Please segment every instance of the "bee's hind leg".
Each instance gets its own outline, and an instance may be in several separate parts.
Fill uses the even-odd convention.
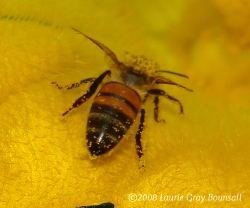
[[[144,129],[145,115],[145,110],[143,109],[141,109],[141,112],[140,123],[135,137],[136,141],[136,150],[139,160],[143,163],[139,166],[144,167],[143,161],[141,161],[143,154],[144,156],[143,151],[143,149],[141,141],[142,133]]]

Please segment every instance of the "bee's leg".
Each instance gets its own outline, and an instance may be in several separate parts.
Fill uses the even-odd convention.
[[[136,135],[135,140],[136,138],[136,151],[139,158],[140,160],[143,155],[143,150],[141,140],[141,136],[144,128],[145,114],[145,110],[143,109],[141,109],[141,113],[140,122]],[[144,166],[142,163],[142,167]]]
[[[155,104],[154,109],[154,120],[157,122],[163,122],[164,124],[165,120],[163,119],[159,119],[159,96],[155,96],[154,101],[154,106]]]
[[[90,78],[86,78],[88,79],[81,80],[78,82],[70,84],[63,86],[60,85],[56,82],[54,81],[50,83],[53,84],[59,89],[68,89],[68,90],[79,87],[80,85],[86,83],[90,82],[94,82],[96,78],[92,77]]]
[[[180,113],[182,114],[184,113],[184,109],[182,103],[176,98],[168,94],[163,90],[159,89],[151,89],[147,91],[149,92],[148,93],[153,95],[166,97],[167,98],[172,101],[177,103],[178,104],[180,109]]]
[[[106,76],[109,75],[109,76],[111,75],[111,71],[107,70],[108,71],[103,72],[100,76],[96,78],[89,88],[87,92],[76,100],[68,110],[61,115],[65,116],[67,114],[73,109],[77,107],[78,107],[89,99],[96,91],[96,90]]]
[[[159,119],[159,95],[156,95],[154,98],[154,120],[159,123],[160,122],[165,122],[165,120],[163,119]],[[148,91],[145,95],[142,102],[145,103],[147,100],[150,94],[153,94],[149,92],[151,91]]]

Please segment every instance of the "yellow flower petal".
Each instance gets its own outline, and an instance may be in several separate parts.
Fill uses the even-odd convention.
[[[250,8],[243,0],[226,2],[221,0],[207,1],[157,1],[148,3],[144,1],[120,1],[116,0],[102,1],[45,1],[35,0],[31,1],[3,0],[0,4],[0,25],[1,29],[0,54],[0,127],[0,208],[25,208],[29,207],[44,208],[67,208],[110,201],[119,208],[136,207],[249,207],[249,177],[250,119],[249,32],[247,12]],[[136,55],[144,55],[156,61],[165,69],[170,69],[190,75],[190,80],[182,80],[172,76],[172,78],[194,89],[195,93],[189,93],[171,86],[162,87],[183,102],[185,109],[185,115],[179,115],[177,106],[161,98],[160,107],[160,117],[166,120],[166,124],[158,124],[153,121],[153,105],[150,101],[146,106],[146,126],[143,137],[145,160],[145,171],[139,171],[134,139],[136,125],[111,155],[94,161],[89,159],[85,142],[85,127],[91,100],[65,118],[60,115],[86,90],[88,85],[71,91],[57,89],[51,84],[51,80],[66,84],[88,77],[96,76],[107,69],[107,64],[103,58],[103,53],[88,41],[70,29],[75,27],[109,46],[122,59],[123,52],[128,51]],[[242,194],[242,200],[230,201],[208,201],[209,194],[219,195]],[[174,201],[160,200],[169,196],[176,196]],[[135,200],[128,198],[136,194]],[[205,196],[205,201],[201,202],[201,196]],[[237,41],[242,34],[242,40]],[[183,201],[178,200],[183,195]]]

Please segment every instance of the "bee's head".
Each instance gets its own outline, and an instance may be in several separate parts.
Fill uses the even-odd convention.
[[[143,56],[137,56],[131,55],[127,52],[128,58],[124,63],[119,60],[114,52],[102,43],[96,40],[76,29],[72,28],[73,30],[82,35],[93,43],[98,47],[110,58],[112,62],[112,66],[120,71],[120,75],[123,82],[129,85],[145,86],[151,86],[155,84],[166,84],[175,85],[179,87],[183,88],[189,91],[193,91],[192,90],[169,79],[165,77],[159,75],[158,73],[167,73],[172,74],[183,77],[188,78],[186,75],[170,71],[164,70],[160,70],[157,63]]]
[[[155,70],[157,68],[157,64],[151,60],[143,56],[136,56],[126,52],[124,61],[120,63],[119,67],[120,73],[120,75],[122,79],[126,84],[133,85],[141,86],[145,85],[149,85],[151,81],[150,76]]]

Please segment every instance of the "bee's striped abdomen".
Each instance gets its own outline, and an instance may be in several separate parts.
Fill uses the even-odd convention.
[[[87,129],[87,133],[88,147],[91,154],[97,156],[105,153],[110,151],[119,142],[130,127],[133,122],[134,121],[139,110],[140,109],[141,101],[140,97],[136,91],[121,83],[115,82],[109,82],[104,84],[96,96],[92,105],[88,119]]]

